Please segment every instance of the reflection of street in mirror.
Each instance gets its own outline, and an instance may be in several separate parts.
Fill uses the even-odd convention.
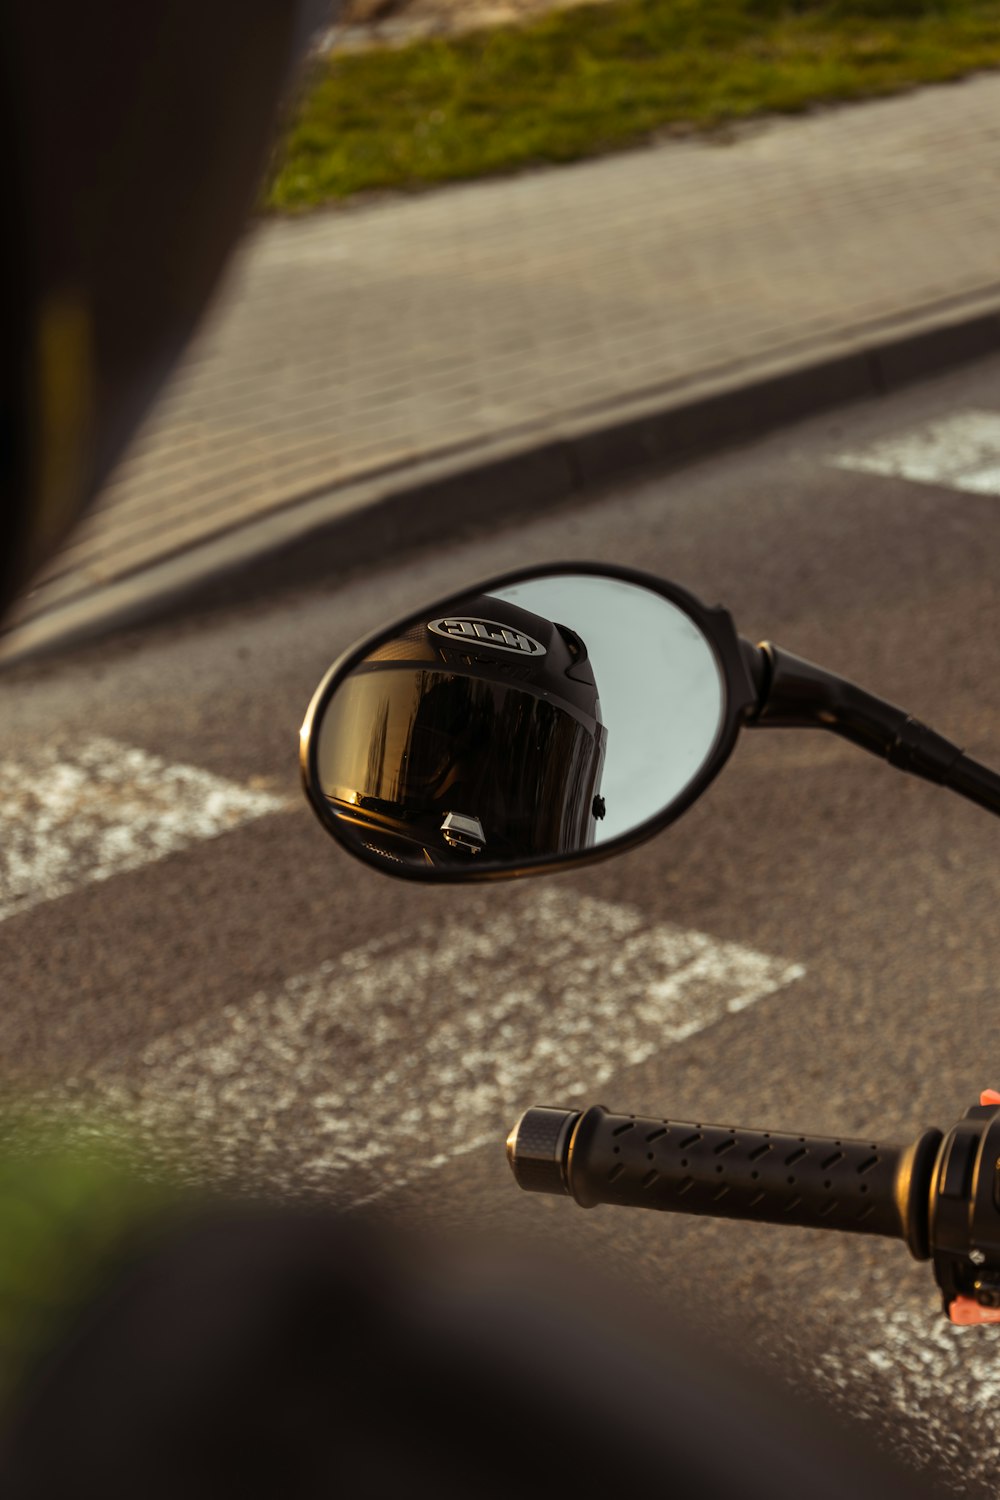
[[[534,580],[503,591],[501,598],[551,612],[555,618],[575,623],[586,639],[608,740],[601,790],[606,810],[597,841],[618,837],[661,812],[680,796],[708,760],[723,722],[724,685],[711,647],[693,620],[661,595],[619,579],[568,575]]]
[[[316,725],[318,781],[338,834],[351,847],[389,865],[509,868],[527,860],[577,854],[632,830],[674,804],[697,777],[715,747],[723,720],[724,685],[711,647],[693,621],[677,605],[634,583],[588,575],[554,575],[466,598],[376,647],[337,687]]]

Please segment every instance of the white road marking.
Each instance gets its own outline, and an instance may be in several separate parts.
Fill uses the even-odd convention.
[[[484,900],[446,891],[440,898],[445,917],[433,930],[400,931],[343,954],[280,987],[159,1038],[127,1066],[105,1067],[37,1103],[73,1115],[95,1110],[112,1134],[120,1127],[163,1164],[201,1181],[230,1177],[255,1188],[331,1191],[359,1202],[490,1142],[500,1151],[506,1129],[529,1103],[591,1101],[607,1079],[802,977],[801,966],[669,924],[653,924],[637,909],[550,887],[509,893],[494,914]],[[670,1100],[617,1100],[608,1103],[667,1110]]]
[[[970,493],[1000,496],[1000,413],[983,410],[973,410],[957,414],[914,431],[882,440],[863,450],[839,455],[830,460],[833,465],[843,469],[905,478],[915,482],[936,485]]]
[[[241,786],[191,766],[171,764],[158,757],[109,739],[91,738],[71,747],[45,745],[16,760],[0,760],[0,921],[88,884],[128,871],[234,828],[245,821],[288,806],[287,801],[264,790]]]
[[[1000,1405],[1000,1328],[956,1328],[940,1316],[939,1296],[929,1268],[925,1267],[926,1304],[915,1306],[905,1287],[901,1296],[888,1274],[864,1272],[865,1287],[857,1293],[849,1315],[851,1323],[857,1318],[868,1342],[839,1348],[835,1334],[820,1356],[816,1373],[819,1385],[836,1400],[844,1400],[853,1416],[863,1415],[866,1388],[906,1419],[907,1427],[901,1435],[900,1454],[916,1468],[935,1460],[951,1464],[964,1481],[981,1480],[985,1489],[994,1489],[1000,1460],[1000,1436],[995,1418]]]

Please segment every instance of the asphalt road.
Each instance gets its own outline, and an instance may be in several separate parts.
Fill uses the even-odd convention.
[[[984,813],[819,733],[747,732],[722,777],[674,829],[626,857],[542,882],[436,890],[389,881],[341,854],[312,819],[297,790],[297,729],[312,689],[334,655],[384,620],[495,571],[548,559],[607,558],[662,573],[732,610],[740,630],[820,661],[910,709],[987,761],[1000,761],[1000,504],[989,488],[838,468],[836,458],[971,410],[1000,415],[1000,362],[990,362],[885,401],[838,412],[680,472],[655,477],[495,538],[448,542],[368,577],[152,629],[6,675],[0,683],[0,778],[6,889],[0,898],[0,1083],[62,1114],[124,1118],[153,1155],[192,1176],[387,1208],[458,1234],[530,1238],[602,1267],[661,1306],[679,1305],[725,1343],[773,1367],[966,1495],[992,1494],[999,1455],[1000,1331],[950,1329],[940,1320],[931,1275],[893,1242],[602,1210],[520,1195],[503,1160],[505,1130],[526,1104],[592,1102],[657,1115],[903,1142],[928,1122],[948,1126],[1000,1073],[996,1004],[995,827]]]

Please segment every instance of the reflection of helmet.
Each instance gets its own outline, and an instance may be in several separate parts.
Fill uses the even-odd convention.
[[[277,105],[313,20],[325,20],[330,6],[319,0],[109,0],[4,0],[0,22],[0,111],[5,149],[5,220],[0,249],[0,612],[92,498],[180,351],[204,305],[228,250],[252,207]]]
[[[389,859],[446,863],[476,858],[512,860],[579,850],[592,844],[603,805],[598,795],[606,741],[595,679],[584,641],[573,631],[496,597],[480,596],[463,599],[460,607],[421,623],[372,652],[335,691],[319,733],[319,776],[331,808],[363,830],[368,849]]]

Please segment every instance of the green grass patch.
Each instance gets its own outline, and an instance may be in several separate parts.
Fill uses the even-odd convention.
[[[371,190],[407,189],[601,154],[670,131],[709,130],[759,114],[799,111],[817,103],[876,96],[1000,65],[1000,0],[721,0],[613,0],[605,5],[558,12],[532,23],[323,60],[279,152],[265,203],[272,209],[295,212]]]

